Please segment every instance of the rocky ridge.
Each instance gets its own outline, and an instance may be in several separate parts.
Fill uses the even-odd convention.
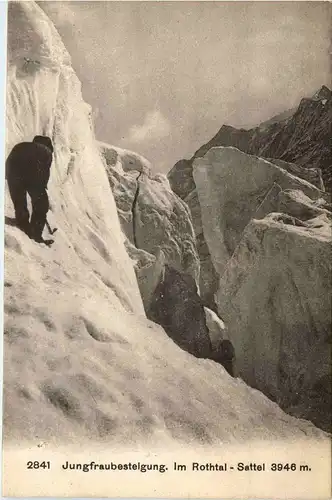
[[[207,151],[213,147],[222,146],[232,146],[246,153],[268,159],[279,160],[296,165],[284,168],[296,169],[298,165],[297,175],[313,183],[319,188],[323,188],[322,179],[326,190],[332,192],[332,167],[331,144],[332,110],[332,93],[325,85],[315,93],[313,97],[302,99],[297,109],[289,111],[267,121],[252,129],[237,129],[228,125],[224,125],[211,140],[199,148],[190,160],[180,160],[169,172],[168,176],[172,189],[184,199],[191,192],[194,187],[192,180],[192,165],[195,158],[203,157]]]

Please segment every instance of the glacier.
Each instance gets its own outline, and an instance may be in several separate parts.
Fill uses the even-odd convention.
[[[106,170],[117,208],[122,228],[130,243],[139,250],[143,250],[155,258],[162,251],[164,258],[164,262],[190,276],[198,283],[200,270],[199,260],[196,248],[195,236],[190,212],[186,204],[171,190],[168,180],[165,175],[152,173],[152,167],[147,160],[136,153],[100,143],[100,147],[107,166]]]
[[[161,327],[146,318],[132,258],[127,253],[128,242],[120,223],[114,198],[107,175],[105,162],[94,135],[90,108],[82,99],[80,83],[72,68],[70,58],[54,26],[35,2],[10,2],[8,9],[7,154],[16,143],[42,133],[52,136],[55,148],[49,191],[52,207],[48,221],[58,227],[55,244],[49,248],[38,245],[12,225],[13,211],[7,192],[5,202],[4,387],[3,435],[6,443],[20,442],[75,443],[82,439],[107,444],[140,443],[146,447],[154,443],[218,444],[232,442],[286,440],[326,441],[326,434],[309,422],[288,415],[260,392],[247,386],[242,380],[231,378],[221,366],[211,361],[196,358],[178,348]]]
[[[218,313],[225,320],[229,337],[235,349],[239,374],[250,385],[261,390],[292,414],[310,419],[323,428],[330,429],[331,337],[331,265],[332,219],[328,194],[271,162],[245,153],[233,147],[217,147],[209,150],[203,158],[197,158],[193,164],[193,173],[200,205],[203,230],[213,264],[219,276],[218,288],[215,297]]]

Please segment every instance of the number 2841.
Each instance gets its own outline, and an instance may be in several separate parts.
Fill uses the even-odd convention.
[[[51,468],[51,464],[50,461],[41,461],[43,462],[37,461],[28,461],[27,464],[27,469],[49,469]]]

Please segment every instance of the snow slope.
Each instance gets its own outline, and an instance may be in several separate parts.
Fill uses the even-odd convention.
[[[200,443],[242,442],[249,439],[322,439],[325,435],[310,423],[290,417],[262,394],[229,377],[223,368],[211,361],[196,359],[176,346],[161,328],[146,319],[131,259],[127,255],[114,201],[102,160],[94,139],[88,107],[82,100],[79,83],[70,65],[70,59],[54,27],[39,7],[33,2],[9,3],[9,57],[7,109],[8,151],[16,142],[33,138],[34,134],[49,133],[55,142],[55,156],[49,188],[53,208],[49,218],[51,224],[59,227],[54,245],[50,248],[35,243],[11,224],[12,208],[10,200],[6,198],[5,257],[4,397],[4,434],[6,441],[76,442],[83,437],[106,443],[171,442]]]

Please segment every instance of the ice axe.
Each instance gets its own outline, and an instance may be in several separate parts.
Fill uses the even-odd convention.
[[[46,225],[48,230],[51,235],[52,235],[56,232],[58,228],[51,229],[51,227],[48,221],[47,220],[46,218]]]

